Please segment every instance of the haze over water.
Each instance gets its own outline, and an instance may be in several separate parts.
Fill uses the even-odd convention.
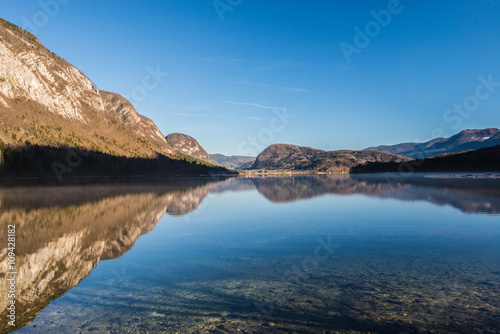
[[[17,333],[115,333],[165,332],[196,333],[329,333],[340,332],[409,333],[426,332],[495,333],[500,331],[500,220],[500,179],[431,178],[418,176],[397,179],[369,176],[285,176],[280,177],[117,184],[52,187],[24,187],[2,188],[1,229],[13,219],[18,221],[19,314],[18,323],[24,326]],[[5,249],[0,249],[0,263],[4,264]]]

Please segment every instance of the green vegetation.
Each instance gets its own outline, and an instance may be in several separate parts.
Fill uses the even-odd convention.
[[[500,171],[500,146],[495,146],[476,150],[472,150],[450,154],[445,154],[423,159],[419,159],[408,161],[403,163],[391,162],[369,162],[355,166],[349,171],[354,174],[361,173],[376,173],[391,172],[402,173],[425,172],[495,172]]]
[[[196,159],[185,156],[178,156],[174,159],[160,154],[156,158],[140,157],[130,158],[119,156],[112,149],[108,154],[97,151],[87,151],[70,147],[53,147],[33,145],[27,140],[24,146],[14,147],[0,140],[0,177],[24,176],[37,177],[56,177],[99,176],[103,177],[110,176],[142,176],[146,177],[153,176],[167,177],[224,174],[238,174],[221,167],[213,166]]]
[[[7,21],[0,18],[0,22],[2,26],[12,31],[17,33],[25,38],[31,43],[35,44],[39,44],[39,42],[37,38],[33,35],[27,31],[12,23]]]
[[[336,174],[348,173],[350,168],[367,161],[382,161],[387,162],[392,161],[399,162],[411,159],[396,155],[373,150],[355,151],[346,150],[332,151],[325,151],[307,147],[301,147],[292,145],[278,144],[269,147],[258,156],[252,168],[257,169],[285,172],[314,173],[338,173]]]

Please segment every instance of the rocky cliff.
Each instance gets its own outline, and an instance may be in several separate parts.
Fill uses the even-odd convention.
[[[3,142],[16,146],[21,146],[27,143],[49,146],[59,146],[64,145],[94,150],[109,154],[130,157],[154,157],[159,153],[167,155],[174,152],[152,121],[137,113],[129,101],[116,94],[99,91],[95,84],[80,71],[63,59],[46,49],[35,36],[8,22],[0,19],[0,121],[2,125],[0,129],[0,138]]]
[[[117,119],[135,134],[147,140],[163,150],[165,152],[170,153],[174,152],[173,148],[169,145],[163,135],[152,120],[138,113],[130,102],[119,94],[110,92],[100,91],[101,96],[104,104],[105,109],[113,119]]]
[[[172,133],[167,136],[166,139],[169,145],[173,147],[176,151],[182,154],[201,160],[205,162],[213,165],[220,166],[220,164],[213,160],[209,155],[198,142],[197,140],[190,136],[184,134],[178,133]]]

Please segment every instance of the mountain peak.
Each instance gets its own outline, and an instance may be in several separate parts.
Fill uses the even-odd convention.
[[[366,150],[358,151],[348,150],[326,151],[309,147],[303,147],[295,145],[285,144],[275,144],[270,146],[258,155],[252,169],[277,170],[312,172],[341,173],[348,173],[350,168],[356,165],[368,162],[398,162],[410,160],[408,158],[375,150]]]
[[[468,134],[485,133],[490,133],[494,134],[500,132],[500,131],[498,128],[494,127],[489,127],[491,128],[481,129],[466,129],[460,132],[459,134]]]
[[[12,34],[16,35],[19,38],[23,40],[32,44],[34,44],[41,45],[41,44],[37,37],[32,34],[31,33],[12,23],[1,18],[0,19],[0,24]]]
[[[159,154],[167,155],[174,152],[152,121],[136,112],[131,103],[118,94],[99,91],[94,83],[78,69],[45,48],[35,36],[11,23],[0,19],[0,112],[2,116],[2,127],[0,131],[0,139],[7,144],[18,146],[26,142],[51,147],[68,146],[97,151],[108,154],[129,157],[153,157]]]
[[[209,155],[198,142],[197,140],[190,136],[180,133],[170,133],[166,138],[167,143],[171,146],[178,152],[183,154],[203,161],[213,165],[220,166],[220,164],[213,160]]]

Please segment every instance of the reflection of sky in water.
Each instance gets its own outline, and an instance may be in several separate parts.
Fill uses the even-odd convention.
[[[438,205],[423,200],[407,201],[356,194],[347,195],[327,194],[299,201],[274,203],[254,191],[229,191],[210,194],[196,210],[183,216],[164,215],[152,231],[138,239],[132,249],[117,259],[102,262],[77,286],[45,308],[34,322],[19,332],[35,332],[41,328],[51,328],[57,332],[78,329],[84,332],[121,330],[125,332],[157,331],[190,332],[206,327],[214,332],[230,333],[239,328],[250,328],[257,332],[271,332],[278,330],[304,332],[321,332],[326,329],[387,332],[429,330],[434,329],[444,332],[465,326],[472,331],[476,328],[499,330],[498,320],[500,300],[500,226],[498,217],[486,215],[469,215],[450,205]],[[306,259],[312,259],[319,237],[336,245],[334,253],[325,261],[305,270],[303,264]],[[297,267],[301,273],[284,275]]]

